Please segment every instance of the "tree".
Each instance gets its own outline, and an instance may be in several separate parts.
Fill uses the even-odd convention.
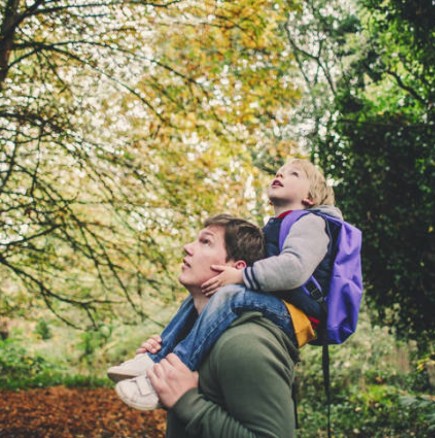
[[[287,44],[278,30],[282,17],[283,2],[225,2],[109,0],[100,3],[83,0],[7,0],[1,10],[0,67],[0,259],[1,282],[0,315],[14,315],[42,302],[66,322],[79,327],[116,315],[134,321],[136,317],[147,318],[165,301],[174,300],[176,267],[182,244],[205,215],[219,211],[230,211],[258,218],[263,208],[254,202],[254,211],[248,215],[245,204],[256,196],[247,194],[247,188],[259,191],[261,178],[247,185],[249,171],[252,175],[251,148],[274,149],[274,133],[288,122],[283,108],[298,100],[298,90],[289,84],[289,58],[280,54]]]
[[[434,86],[434,56],[432,48],[434,42],[433,7],[429,1],[390,1],[383,2],[360,1],[337,17],[337,9],[320,1],[307,2],[311,19],[309,31],[321,36],[317,52],[313,53],[290,33],[290,37],[299,65],[303,70],[305,60],[310,60],[312,66],[307,74],[322,71],[323,79],[308,84],[315,99],[318,84],[328,84],[328,107],[320,106],[326,116],[318,118],[312,133],[312,155],[336,183],[336,193],[347,218],[363,229],[363,266],[369,303],[382,324],[392,326],[400,337],[417,339],[422,347],[427,346],[435,328],[431,310],[435,307],[434,280],[434,202],[433,198],[434,176],[434,114],[433,110]]]

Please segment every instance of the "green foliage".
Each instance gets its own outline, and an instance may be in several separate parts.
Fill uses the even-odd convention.
[[[21,345],[9,339],[0,342],[0,379],[2,379],[2,384],[6,384],[4,380],[7,376],[8,381],[21,381],[22,379],[31,380],[37,375],[42,373],[54,371],[53,370],[52,366],[41,356],[29,354]]]
[[[30,354],[21,345],[14,341],[8,339],[0,342],[0,387],[10,389],[24,388],[31,386],[38,386],[47,380],[52,381],[59,373],[52,364],[48,363],[42,356]]]
[[[408,344],[400,343],[390,334],[386,328],[372,327],[364,310],[358,332],[343,345],[330,347],[331,385],[331,423],[334,437],[406,437],[410,436],[429,437],[433,426],[433,416],[434,402],[427,379],[412,362],[413,350]],[[297,370],[300,428],[298,436],[310,438],[314,436],[326,437],[327,414],[326,399],[323,388],[323,379],[321,361],[321,348],[307,346],[301,351],[303,360]],[[419,410],[418,403],[420,399],[424,401]]]
[[[92,328],[86,331],[80,336],[81,340],[77,346],[78,350],[82,352],[79,358],[84,361],[89,365],[93,364],[95,354],[100,354],[99,352],[109,341],[112,334],[112,327],[101,323],[97,329]]]
[[[335,183],[336,198],[346,218],[363,230],[363,267],[368,303],[377,314],[379,323],[390,326],[399,337],[417,340],[421,348],[430,351],[435,325],[432,310],[435,306],[434,283],[435,243],[434,224],[435,150],[433,146],[435,138],[435,114],[433,110],[435,83],[434,53],[435,29],[431,2],[399,1],[359,1],[353,10],[328,9],[324,1],[308,1],[307,9],[318,10],[321,16],[313,11],[309,31],[317,37],[319,25],[323,32],[323,50],[310,58],[319,71],[326,65],[336,73],[329,77],[326,72],[323,81],[309,82],[311,94],[322,116],[318,118],[312,138],[312,155]],[[318,95],[320,82],[329,86],[328,99]],[[331,27],[325,26],[328,20],[335,25]],[[348,22],[352,25],[337,25]]]
[[[8,388],[15,389],[31,387],[46,387],[60,384],[70,386],[91,386],[112,385],[106,376],[107,367],[126,360],[132,357],[137,347],[146,339],[153,334],[158,333],[160,329],[150,322],[138,325],[124,325],[119,322],[116,326],[100,323],[97,330],[90,328],[86,331],[79,331],[63,324],[45,308],[38,321],[44,320],[50,328],[52,335],[49,339],[44,339],[35,331],[35,322],[24,320],[14,320],[8,338],[0,344],[0,388]],[[162,317],[168,319],[175,310],[172,306],[168,308]]]
[[[45,319],[39,319],[35,327],[35,328],[34,332],[43,340],[47,340],[52,338],[52,333],[49,325],[46,321]]]
[[[44,387],[58,385],[63,385],[73,387],[91,387],[106,386],[109,384],[108,380],[92,375],[87,375],[71,374],[65,364],[54,363],[43,356],[39,354],[29,352],[24,345],[22,341],[15,339],[8,339],[0,342],[0,389],[23,389],[35,387]]]
[[[412,396],[403,397],[399,388],[381,385],[367,387],[364,392],[360,391],[341,393],[341,400],[336,400],[331,407],[331,415],[333,436],[338,438],[357,437],[365,437],[369,436],[374,438],[415,436],[429,438],[433,429],[433,418],[431,414],[434,408],[434,402],[425,398],[425,406],[403,403],[403,400],[416,400]],[[302,426],[299,436],[308,438],[314,436],[322,437],[326,435],[325,422],[326,408],[323,397],[316,400],[310,400],[310,403],[302,402],[300,406],[300,419]]]
[[[377,311],[380,320],[395,327],[399,336],[416,338],[422,345],[427,344],[435,327],[431,309],[435,307],[433,260],[434,252],[433,212],[435,208],[432,189],[434,185],[433,150],[433,134],[429,126],[410,124],[403,120],[394,119],[389,115],[370,116],[361,112],[351,121],[348,113],[346,121],[335,126],[342,132],[342,145],[348,138],[346,157],[334,155],[335,160],[329,159],[328,164],[338,170],[334,173],[342,180],[336,191],[348,218],[362,229],[364,238],[363,253],[363,265],[366,283],[371,286],[368,290],[368,299]],[[337,146],[334,140],[324,148],[332,153]]]
[[[428,403],[423,410],[417,411],[416,406],[406,405],[400,401],[404,398],[400,395],[403,391],[397,387],[393,387],[386,385],[374,385],[366,388],[364,392],[357,390],[342,395],[343,399],[333,405],[332,412],[334,436],[341,437],[357,437],[366,436],[382,438],[387,436],[402,437],[414,436],[423,437],[430,437],[429,413],[435,406],[433,401]]]

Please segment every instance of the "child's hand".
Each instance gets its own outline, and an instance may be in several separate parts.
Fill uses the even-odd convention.
[[[154,335],[146,341],[142,343],[140,347],[136,350],[136,354],[151,353],[153,354],[158,352],[161,348],[162,338],[158,335]]]
[[[225,285],[232,284],[243,284],[243,277],[242,270],[237,269],[229,266],[221,265],[212,265],[210,268],[221,273],[206,282],[201,286],[203,292],[205,296],[209,297],[213,295],[219,288]]]

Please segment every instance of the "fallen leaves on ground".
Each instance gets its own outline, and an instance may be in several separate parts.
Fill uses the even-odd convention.
[[[130,408],[118,399],[114,390],[107,388],[88,389],[59,387],[14,391],[0,391],[0,438],[119,438],[123,437],[163,438],[165,434],[166,411],[160,410],[141,412]]]

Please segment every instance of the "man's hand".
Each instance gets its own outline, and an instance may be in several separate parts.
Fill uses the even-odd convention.
[[[136,354],[151,353],[153,354],[158,352],[161,348],[162,338],[158,335],[154,335],[146,341],[142,343],[140,347],[136,350]]]
[[[167,357],[148,370],[147,375],[157,394],[162,404],[169,409],[173,407],[180,398],[190,389],[198,387],[199,377],[197,372],[192,372],[175,354],[170,353]]]
[[[206,282],[202,284],[201,288],[204,295],[208,297],[212,296],[220,287],[230,284],[243,284],[243,271],[239,269],[233,267],[222,265],[212,265],[210,268],[220,273]]]

